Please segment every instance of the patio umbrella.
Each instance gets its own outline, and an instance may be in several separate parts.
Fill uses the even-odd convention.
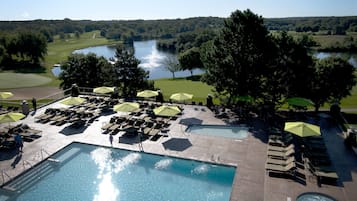
[[[320,127],[315,125],[303,122],[286,122],[285,124],[284,131],[286,131],[294,134],[301,137],[317,136],[321,135],[320,131]]]
[[[155,108],[153,111],[155,115],[160,116],[173,116],[181,112],[181,110],[176,106],[162,106]]]
[[[2,99],[6,99],[13,96],[13,93],[11,92],[0,92],[0,98]]]
[[[114,112],[115,111],[128,112],[136,111],[135,110],[139,109],[140,105],[138,103],[130,102],[123,102],[125,103],[118,104],[113,107]]]
[[[69,97],[61,101],[59,102],[66,105],[77,105],[83,103],[86,99],[78,97]]]
[[[157,91],[149,90],[143,90],[145,91],[138,92],[137,95],[139,97],[148,98],[158,96],[158,92]]]
[[[98,87],[93,89],[94,94],[95,93],[98,93],[103,94],[110,93],[114,92],[114,87],[110,87],[102,86],[103,87]]]
[[[292,97],[294,98],[290,98],[286,100],[287,103],[292,106],[296,106],[303,107],[312,106],[315,104],[310,100],[305,98],[297,97]]]
[[[192,94],[184,93],[175,93],[171,95],[170,98],[170,99],[178,101],[183,101],[187,100],[192,99],[193,95]]]
[[[6,123],[15,122],[25,117],[25,115],[21,113],[10,112],[5,114],[0,115],[0,123]]]

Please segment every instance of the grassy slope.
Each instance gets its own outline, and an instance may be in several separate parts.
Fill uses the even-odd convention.
[[[0,73],[0,89],[16,88],[31,87],[43,85],[47,84],[52,81],[51,80],[50,78],[42,76],[43,75],[33,74],[13,73]]]
[[[70,54],[75,50],[88,47],[95,46],[110,44],[116,43],[100,36],[100,31],[93,31],[91,32],[84,33],[80,35],[79,39],[72,37],[68,39],[62,40],[56,37],[54,42],[48,44],[48,49],[44,64],[47,70],[46,75],[54,79],[50,85],[54,86],[58,86],[59,82],[52,74],[51,69],[54,64],[64,62]]]
[[[210,86],[199,81],[193,81],[182,78],[178,79],[163,79],[155,80],[155,87],[160,89],[162,91],[165,100],[169,100],[170,95],[174,93],[181,92],[190,93],[194,95],[193,100],[193,101],[205,103],[206,102],[206,98],[208,94],[212,94],[213,87]]]

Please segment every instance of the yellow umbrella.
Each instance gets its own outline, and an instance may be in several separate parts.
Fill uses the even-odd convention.
[[[155,115],[160,116],[173,116],[180,113],[182,111],[176,106],[162,106],[155,108],[153,111]]]
[[[130,102],[123,102],[125,103],[118,104],[113,107],[114,112],[115,111],[128,112],[136,111],[135,110],[139,109],[140,105],[138,103]]]
[[[285,124],[284,131],[286,131],[294,134],[301,137],[316,136],[317,136],[321,135],[320,131],[320,127],[315,125],[303,122],[286,122]]]
[[[25,117],[25,115],[21,113],[10,112],[5,114],[0,115],[0,123],[6,123],[15,122]]]
[[[149,90],[143,90],[145,91],[138,92],[137,95],[139,97],[149,98],[151,97],[158,96],[158,92],[157,91]]]
[[[98,87],[93,89],[94,94],[95,93],[98,93],[103,94],[110,93],[114,92],[114,87],[110,87],[102,86],[103,87]]]
[[[66,105],[77,105],[83,103],[86,99],[78,97],[69,97],[61,101],[59,102]]]
[[[192,94],[184,93],[175,93],[176,94],[172,94],[170,97],[170,99],[178,101],[183,101],[187,100],[192,99],[193,95]]]
[[[5,99],[13,96],[13,93],[11,92],[0,92],[0,95],[1,99]]]

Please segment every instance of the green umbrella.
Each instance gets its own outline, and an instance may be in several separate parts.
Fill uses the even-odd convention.
[[[138,92],[137,95],[139,97],[148,98],[158,96],[158,92],[157,91],[149,90],[143,90],[145,91]]]
[[[128,112],[136,111],[135,110],[139,109],[140,105],[138,103],[130,102],[123,102],[125,103],[118,104],[113,107],[114,112],[115,111]]]
[[[5,114],[0,115],[0,123],[6,123],[15,122],[25,117],[25,115],[21,113],[10,112]]]
[[[187,100],[192,99],[193,95],[192,94],[184,93],[175,93],[171,95],[170,98],[170,99],[178,101],[183,101]]]
[[[296,106],[303,107],[312,106],[315,104],[310,100],[305,98],[297,97],[293,97],[295,98],[290,98],[286,100],[287,103],[292,106]]]
[[[66,105],[77,105],[83,103],[86,99],[78,97],[69,97],[61,101],[59,102]]]
[[[155,115],[160,116],[173,116],[180,113],[182,111],[176,106],[162,106],[155,108],[153,111]]]
[[[93,89],[94,94],[95,93],[98,93],[103,94],[110,93],[114,92],[114,87],[110,87],[102,86],[103,87],[98,87]]]
[[[320,131],[320,127],[315,125],[303,122],[286,122],[285,124],[284,131],[286,131],[294,134],[301,137],[316,136],[317,136],[321,135]]]
[[[13,96],[13,93],[11,92],[0,92],[0,97],[1,99],[5,99]]]

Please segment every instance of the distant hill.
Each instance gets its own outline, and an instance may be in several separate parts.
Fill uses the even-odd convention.
[[[24,30],[39,31],[45,35],[50,43],[53,39],[54,34],[66,38],[66,34],[87,32],[95,30],[101,30],[101,35],[109,39],[129,41],[152,39],[167,39],[174,38],[182,33],[193,32],[201,32],[208,29],[213,30],[218,29],[224,25],[224,18],[212,17],[196,17],[196,18],[161,20],[122,20],[102,21],[80,20],[72,20],[68,19],[60,20],[44,20],[22,21],[0,21],[0,31],[2,34]],[[348,31],[357,32],[357,16],[350,16],[348,17],[305,17],[283,18],[265,18],[265,24],[269,30],[279,30],[303,32],[323,32],[327,34],[332,34],[343,35]]]

